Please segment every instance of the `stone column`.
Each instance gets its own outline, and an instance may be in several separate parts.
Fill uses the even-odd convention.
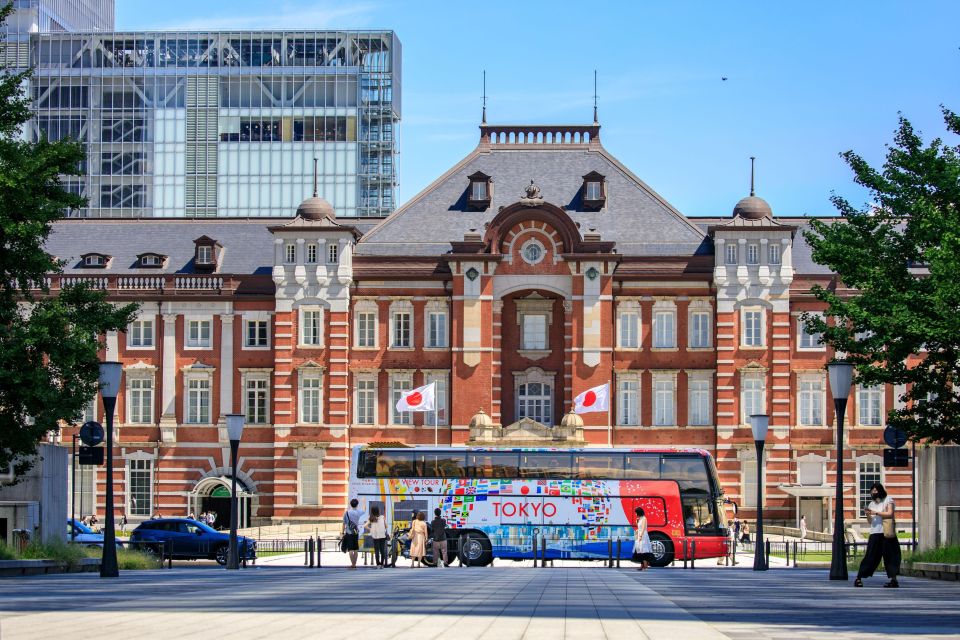
[[[162,366],[162,412],[160,420],[161,442],[171,443],[176,441],[176,428],[177,424],[176,415],[176,325],[178,314],[172,313],[162,314],[163,321]]]

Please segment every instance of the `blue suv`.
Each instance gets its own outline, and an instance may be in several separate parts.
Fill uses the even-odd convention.
[[[226,564],[228,555],[229,535],[215,530],[205,524],[195,520],[186,518],[163,518],[149,520],[142,523],[131,533],[130,542],[131,547],[160,552],[161,545],[173,559],[212,559],[222,565]],[[256,556],[256,542],[251,538],[237,536],[241,559],[255,560]]]

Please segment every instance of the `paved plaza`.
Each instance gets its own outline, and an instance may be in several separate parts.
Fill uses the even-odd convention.
[[[878,575],[863,589],[828,581],[824,569],[779,569],[757,574],[745,568],[660,569],[641,573],[631,569],[608,569],[600,566],[536,569],[511,563],[489,568],[389,569],[307,568],[271,563],[233,573],[214,566],[183,563],[171,571],[124,572],[118,580],[102,580],[95,574],[46,576],[4,579],[0,584],[0,640],[94,636],[99,639],[168,638],[344,638],[489,639],[533,638],[643,638],[673,640],[830,638],[834,640],[886,637],[935,638],[960,637],[960,584],[903,578],[901,590],[885,590]]]

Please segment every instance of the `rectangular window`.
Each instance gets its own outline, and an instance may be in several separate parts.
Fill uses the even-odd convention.
[[[824,475],[824,463],[821,461],[798,461],[798,481],[800,485],[809,486],[819,486],[823,485]]]
[[[96,421],[97,411],[97,406],[98,398],[99,397],[95,396],[90,402],[85,405],[82,418],[83,422]]]
[[[320,470],[319,459],[315,458],[304,458],[300,460],[300,465],[298,481],[299,485],[300,504],[306,506],[318,506],[320,493],[319,488]]]
[[[697,311],[692,313],[690,317],[689,348],[708,348],[711,346],[710,339],[710,312]]]
[[[391,423],[397,425],[408,425],[412,424],[412,417],[413,413],[408,411],[397,411],[396,405],[404,394],[406,392],[413,388],[411,379],[406,377],[391,377],[391,413],[392,419]]]
[[[858,396],[859,424],[866,426],[877,426],[881,425],[882,413],[882,386],[876,386],[866,387],[860,386]]]
[[[619,345],[621,348],[634,349],[639,347],[639,315],[635,312],[621,312],[619,315]]]
[[[618,384],[617,410],[618,421],[618,425],[635,426],[639,425],[639,381],[635,378],[621,379]]]
[[[448,425],[448,375],[445,373],[434,373],[426,375],[425,383],[436,382],[435,393],[436,419],[438,425]],[[433,412],[426,413],[425,422],[426,425],[432,425],[434,418]]]
[[[322,311],[318,309],[303,309],[301,313],[302,324],[301,329],[301,345],[312,346],[322,346]]]
[[[300,397],[299,401],[300,407],[300,423],[317,424],[322,423],[321,416],[322,377],[317,373],[302,373],[300,377]]]
[[[152,460],[133,459],[128,461],[128,513],[133,516],[152,516]]]
[[[688,424],[700,426],[711,424],[711,413],[710,409],[711,403],[711,397],[710,381],[705,379],[688,379]]]
[[[765,413],[765,384],[762,374],[748,374],[741,377],[741,392],[742,424],[749,424],[749,419],[751,415],[756,415]]]
[[[375,424],[376,392],[376,381],[373,379],[359,379],[356,383],[356,401],[355,420],[357,424]]]
[[[545,350],[547,347],[547,316],[540,314],[526,314],[522,316],[523,329],[522,342],[522,348],[526,350]]]
[[[292,264],[296,262],[296,248],[295,244],[290,243],[285,245],[285,264]]]
[[[136,320],[129,326],[127,334],[128,340],[128,347],[141,348],[154,348],[154,321],[151,317],[150,319],[140,319]]]
[[[759,245],[755,243],[747,244],[747,265],[759,265]]]
[[[591,201],[596,201],[601,199],[601,183],[597,181],[587,181],[586,184],[586,200]]]
[[[819,426],[823,425],[823,382],[822,378],[800,378],[800,388],[799,409],[800,413],[799,420],[800,424],[804,426]]]
[[[740,506],[755,508],[757,500],[757,459],[751,459],[749,460],[741,460],[741,487]]]
[[[249,424],[265,424],[268,422],[267,405],[268,381],[264,379],[253,378],[246,381],[245,390],[245,410],[246,422]]]
[[[672,348],[676,347],[676,333],[675,329],[676,321],[676,316],[674,311],[656,311],[653,316],[654,330],[654,348]]]
[[[446,311],[433,311],[428,313],[428,342],[427,347],[432,348],[445,348],[447,345],[447,315]]]
[[[357,312],[357,347],[376,347],[376,321],[377,317],[375,313],[371,311]]]
[[[128,387],[129,409],[127,417],[128,422],[136,424],[149,424],[153,422],[153,380],[149,378],[128,377]]]
[[[268,340],[268,321],[264,320],[246,320],[245,343],[245,347],[267,347],[269,343]]]
[[[781,248],[779,244],[768,244],[768,263],[771,265],[779,265],[781,257]]]
[[[317,263],[318,251],[318,247],[316,243],[306,244],[306,263],[311,264]]]
[[[327,247],[327,264],[337,264],[338,262],[339,253],[338,252],[339,248],[338,244],[334,243],[330,243]]]
[[[213,246],[197,246],[197,263],[207,265],[213,263]]]
[[[654,425],[659,426],[668,426],[676,424],[675,415],[675,405],[674,380],[672,378],[654,378]]]
[[[764,345],[763,334],[763,319],[764,315],[762,310],[745,310],[742,314],[743,321],[742,346],[751,347],[758,347]]]
[[[408,348],[412,347],[412,337],[411,333],[412,319],[412,313],[408,311],[395,311],[392,316],[393,326],[393,339],[392,346],[395,348]]]
[[[725,248],[725,264],[730,265],[738,265],[738,249],[737,245],[733,244],[728,244]]]
[[[870,489],[873,484],[877,482],[882,482],[882,471],[880,461],[861,461],[858,465],[858,497],[859,509],[857,517],[861,517],[867,505],[872,501],[870,495]]]
[[[212,342],[212,320],[187,320],[187,348],[211,348]]]
[[[487,186],[485,181],[473,181],[471,184],[471,199],[477,201],[487,199]]]
[[[210,424],[210,380],[206,378],[197,378],[188,380],[187,415],[187,422],[193,424]]]
[[[824,334],[817,332],[810,332],[802,318],[797,318],[798,327],[797,331],[799,338],[798,349],[819,350],[825,349],[822,340]]]

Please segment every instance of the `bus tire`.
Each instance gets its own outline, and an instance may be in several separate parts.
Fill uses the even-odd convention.
[[[674,545],[671,539],[665,534],[658,532],[651,532],[649,535],[654,558],[650,565],[657,567],[665,567],[672,563],[674,559]]]
[[[459,554],[459,559],[462,564],[469,566],[488,566],[493,560],[492,546],[486,535],[477,531],[466,531],[461,534],[463,540],[463,544]]]

